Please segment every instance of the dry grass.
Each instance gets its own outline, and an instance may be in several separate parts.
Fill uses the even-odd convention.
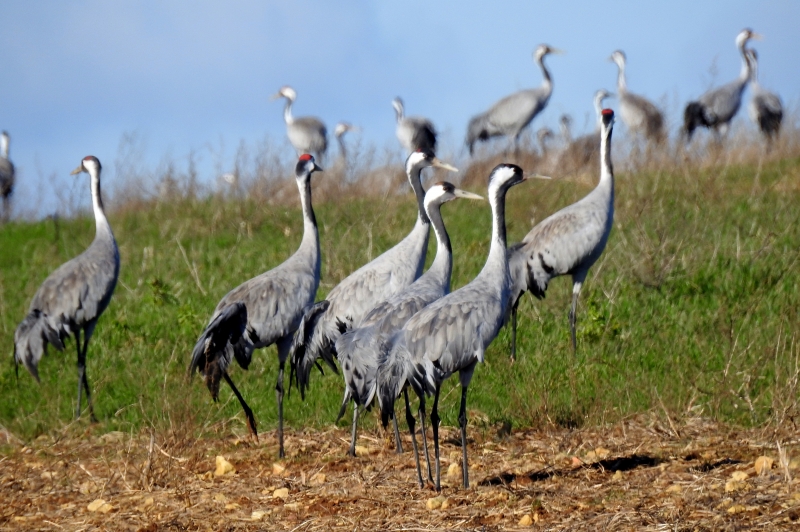
[[[0,514],[1,530],[295,530],[498,530],[531,528],[546,530],[795,530],[800,522],[800,443],[795,429],[783,431],[738,430],[694,417],[677,426],[670,418],[649,413],[609,426],[578,430],[555,428],[507,433],[501,428],[471,429],[470,470],[473,488],[460,489],[460,472],[443,478],[442,508],[428,509],[429,500],[437,496],[430,488],[417,489],[411,452],[395,455],[392,444],[376,432],[361,436],[368,456],[346,458],[347,434],[345,430],[289,432],[286,443],[291,456],[277,466],[274,434],[264,434],[259,443],[232,437],[208,437],[196,440],[173,434],[72,434],[55,440],[43,436],[27,448],[7,434],[0,464],[0,485],[4,501]],[[443,471],[460,462],[455,428],[443,429]],[[223,455],[235,466],[235,473],[214,477],[216,455]],[[756,475],[753,462],[763,454],[775,460],[772,468]],[[106,513],[86,508],[98,498],[107,502]],[[272,496],[280,487],[289,489],[287,498]],[[527,514],[533,524],[521,526]]]

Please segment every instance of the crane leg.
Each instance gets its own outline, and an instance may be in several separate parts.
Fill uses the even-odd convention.
[[[424,393],[419,398],[420,402],[419,407],[419,412],[421,428],[423,448],[427,465],[428,480],[433,484],[433,478],[430,458],[427,444],[427,440],[425,420],[425,404]]]
[[[467,447],[466,428],[467,424],[466,409],[467,387],[463,385],[462,389],[460,410],[459,417],[459,422],[461,431],[462,451],[462,474],[463,486],[465,489],[469,488],[468,470]]]
[[[576,316],[578,300],[582,285],[582,282],[574,282],[571,308],[569,315],[573,353],[576,353]]]
[[[438,382],[436,385],[434,401],[431,416],[431,421],[433,432],[434,447],[435,467],[436,474],[435,479],[435,488],[437,492],[441,491],[440,477],[441,472],[439,442],[439,430],[440,417],[438,413],[438,404],[440,392],[440,385]]]
[[[396,443],[396,454],[401,454],[404,452],[400,436],[398,425],[397,416],[393,413],[393,422],[394,432]]]
[[[75,333],[77,356],[78,382],[77,395],[77,402],[75,414],[75,418],[76,420],[80,418],[81,411],[82,393],[85,374],[85,357],[81,348],[81,329],[77,329]]]
[[[351,436],[351,444],[348,453],[349,456],[354,457],[356,456],[356,451],[355,449],[356,445],[357,431],[358,409],[358,403],[353,400],[353,416]]]
[[[406,420],[411,436],[418,479],[419,487],[423,488],[424,486],[422,478],[421,471],[418,448],[416,439],[415,428],[415,420],[411,411],[408,395],[407,387],[403,389],[406,411]]]
[[[252,411],[234,384],[227,371],[223,371],[222,374],[223,378],[230,387],[240,403],[246,416],[249,429],[257,441],[258,439],[255,420]]]
[[[518,305],[514,304],[512,307],[511,313],[512,317],[512,326],[511,349],[511,361],[512,363],[516,361],[516,342],[517,320],[517,311]]]
[[[279,371],[276,386],[276,393],[278,409],[278,429],[279,451],[279,458],[285,458],[284,445],[283,422],[283,400],[284,390],[283,386],[284,370],[285,360],[279,360]]]

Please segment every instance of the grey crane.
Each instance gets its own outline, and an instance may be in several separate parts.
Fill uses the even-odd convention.
[[[735,41],[741,55],[742,65],[739,77],[735,80],[717,88],[707,91],[696,101],[689,102],[684,111],[684,122],[683,133],[688,143],[691,138],[695,129],[702,126],[713,130],[717,139],[726,133],[731,121],[740,108],[743,93],[751,77],[750,66],[746,56],[745,47],[750,39],[761,39],[760,35],[755,33],[750,29],[744,29],[737,36]]]
[[[484,141],[497,136],[505,136],[512,139],[515,151],[518,152],[518,143],[521,133],[544,108],[547,104],[553,89],[553,85],[550,73],[544,63],[544,57],[549,54],[564,53],[543,43],[537,47],[534,53],[534,59],[541,68],[544,79],[540,87],[519,91],[503,98],[496,103],[487,111],[473,117],[470,121],[468,127],[466,141],[470,154],[473,155],[476,142]]]
[[[748,106],[749,114],[753,122],[757,125],[767,141],[768,146],[771,146],[773,140],[779,133],[783,116],[783,108],[780,96],[762,87],[758,81],[758,59],[756,49],[747,49],[746,53],[751,65],[751,86],[752,96]]]
[[[2,196],[3,210],[1,221],[8,221],[10,214],[10,198],[13,192],[15,177],[15,171],[13,163],[9,159],[9,143],[10,137],[6,131],[0,132],[0,196]]]
[[[346,146],[344,142],[344,135],[350,131],[354,131],[358,128],[348,123],[344,122],[340,122],[335,125],[334,135],[336,139],[339,146],[339,153],[340,157],[343,161],[347,161],[347,153]]]
[[[663,140],[665,136],[663,115],[656,105],[644,97],[628,91],[625,72],[626,64],[626,54],[621,50],[616,50],[609,56],[609,61],[614,62],[618,68],[617,90],[619,102],[619,113],[623,122],[630,131],[642,135],[649,140],[659,142]]]
[[[374,307],[405,288],[422,274],[428,244],[430,221],[424,209],[424,191],[421,181],[421,171],[427,167],[436,167],[454,171],[458,169],[438,160],[432,152],[419,150],[410,154],[406,161],[406,173],[417,200],[418,216],[412,231],[398,244],[351,274],[330,291],[326,299],[328,305],[326,309],[315,307],[308,312],[297,331],[291,350],[292,372],[303,397],[308,386],[310,372],[320,357],[335,371],[335,342],[345,330],[359,327],[364,316]]]
[[[96,233],[93,242],[84,252],[62,265],[47,277],[34,296],[26,316],[15,330],[14,365],[23,364],[38,382],[38,364],[50,344],[60,351],[64,349],[64,340],[74,334],[77,349],[78,389],[75,417],[80,418],[82,389],[85,393],[92,421],[96,421],[91,399],[85,364],[88,344],[94,332],[98,319],[110,302],[118,279],[120,264],[119,251],[103,207],[100,184],[101,164],[95,156],[87,156],[71,174],[75,175],[85,172],[89,174]]]
[[[611,140],[614,118],[614,112],[605,108],[601,113],[600,156],[600,179],[598,185],[585,197],[553,214],[532,228],[522,241],[508,248],[509,262],[512,281],[511,317],[512,325],[512,360],[516,359],[516,338],[517,308],[521,297],[528,290],[537,298],[544,298],[550,280],[561,275],[571,275],[573,284],[572,302],[569,317],[573,350],[576,350],[576,314],[579,295],[589,270],[603,252],[613,224],[614,204],[614,178],[611,157]]]
[[[396,128],[396,136],[405,150],[409,153],[418,150],[426,150],[435,153],[437,142],[437,132],[432,122],[427,118],[416,116],[405,116],[403,100],[399,97],[397,97],[391,102],[396,114],[397,125]]]
[[[613,95],[605,90],[601,89],[594,94],[593,102],[597,119],[597,125],[595,131],[589,134],[583,135],[573,140],[568,140],[568,143],[560,154],[558,159],[557,166],[563,170],[566,168],[573,172],[582,169],[588,165],[595,156],[599,148],[600,140],[600,132],[602,123],[601,116],[603,108],[603,100]],[[569,119],[562,124],[565,130],[565,138],[571,139],[571,134],[569,134]],[[569,118],[565,115],[562,119]]]
[[[311,116],[299,117],[295,118],[292,114],[292,106],[297,96],[296,90],[289,86],[283,86],[271,99],[286,98],[286,104],[284,110],[284,120],[286,124],[288,139],[298,154],[314,154],[322,164],[327,148],[327,129],[323,122],[318,118]]]
[[[311,190],[311,175],[321,169],[310,154],[304,154],[299,157],[295,172],[302,206],[304,233],[298,250],[282,264],[243,283],[226,294],[218,304],[208,325],[199,338],[194,348],[189,368],[189,376],[196,370],[205,377],[205,382],[214,400],[218,399],[220,377],[228,383],[244,410],[250,431],[257,438],[256,424],[251,410],[235,386],[227,372],[234,358],[242,368],[247,369],[251,361],[253,350],[276,344],[278,355],[279,370],[276,387],[278,418],[279,456],[284,457],[283,426],[283,384],[284,368],[292,338],[306,309],[313,304],[320,277],[321,259],[318,228],[312,205]]]
[[[369,408],[374,398],[378,356],[381,343],[404,324],[411,316],[430,303],[442,297],[449,292],[452,267],[452,252],[449,238],[440,211],[441,204],[460,198],[483,200],[481,196],[459,189],[448,182],[438,182],[425,193],[424,207],[437,239],[437,252],[431,268],[409,286],[372,309],[363,319],[359,328],[345,332],[336,340],[335,345],[345,384],[345,391],[338,420],[342,417],[349,402],[354,401],[351,445],[348,454],[355,456],[357,422],[359,407]],[[393,419],[398,452],[402,452],[396,418]],[[409,425],[413,433],[413,415]]]
[[[379,402],[383,421],[391,414],[392,404],[408,383],[419,397],[421,423],[424,428],[424,396],[434,395],[431,415],[436,469],[435,488],[440,491],[440,468],[438,430],[439,421],[438,406],[441,384],[451,375],[458,372],[462,389],[459,420],[461,430],[463,487],[469,488],[466,440],[466,408],[467,390],[477,363],[483,362],[485,351],[502,327],[511,295],[511,280],[509,274],[506,246],[505,213],[505,196],[510,188],[526,180],[521,167],[511,164],[501,164],[493,169],[489,179],[488,194],[493,216],[491,240],[488,258],[482,270],[473,281],[427,306],[410,318],[385,347],[379,360],[377,381]],[[417,465],[418,481],[422,486],[422,478]]]

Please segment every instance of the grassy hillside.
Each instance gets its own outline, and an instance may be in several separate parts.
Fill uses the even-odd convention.
[[[489,350],[470,387],[470,423],[487,424],[509,420],[516,426],[549,423],[570,426],[614,420],[650,408],[671,416],[702,415],[742,425],[789,422],[798,416],[800,309],[800,158],[790,157],[762,164],[664,164],[633,172],[618,165],[615,225],[606,251],[591,272],[580,299],[577,357],[571,352],[567,319],[571,282],[565,278],[554,280],[544,302],[527,295],[520,307],[518,363],[509,363],[510,332],[504,329]],[[220,405],[213,405],[201,380],[185,378],[190,351],[220,297],[239,283],[280,263],[295,250],[301,238],[302,222],[291,179],[286,203],[268,202],[263,196],[194,198],[182,196],[166,201],[141,202],[112,210],[110,218],[122,255],[121,277],[112,303],[100,321],[89,348],[87,373],[101,430],[173,429],[200,435],[209,431],[245,431],[240,406],[223,384]],[[51,350],[40,366],[41,386],[22,367],[17,380],[11,357],[14,331],[38,286],[55,267],[82,251],[94,237],[93,218],[0,225],[0,345],[6,354],[0,368],[0,425],[23,439],[62,429],[71,422],[77,386],[75,342],[62,353]],[[323,278],[318,300],[350,272],[400,240],[412,227],[416,209],[410,193],[357,199],[351,194],[316,202],[323,252]],[[491,221],[488,204],[460,201],[443,208],[455,251],[454,289],[466,283],[479,271],[487,255]],[[508,199],[509,240],[519,240],[535,222],[586,194],[592,187],[582,179],[561,179],[550,182],[530,182],[512,190]],[[250,371],[233,370],[232,377],[252,407],[262,431],[276,427],[275,384],[278,361],[273,347],[256,352]],[[315,374],[305,403],[294,390],[286,404],[287,425],[296,427],[332,424],[343,392],[340,376]],[[450,379],[443,392],[441,410],[445,424],[457,425],[457,379]],[[316,177],[315,187],[331,187],[329,173]],[[473,169],[472,183],[485,183],[485,172]],[[89,426],[86,416],[73,427]],[[485,193],[483,184],[469,187]]]

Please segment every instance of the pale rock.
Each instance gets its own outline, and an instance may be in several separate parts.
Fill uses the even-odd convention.
[[[222,503],[227,503],[229,499],[228,498],[224,493],[219,493],[219,492],[214,494],[213,499],[214,501]]]
[[[325,483],[326,479],[326,475],[323,473],[316,473],[309,479],[309,483],[312,485],[321,485]]]
[[[297,503],[285,503],[284,505],[284,509],[288,511],[298,512],[300,509],[300,505]]]
[[[440,495],[441,496],[434,497],[427,499],[426,504],[426,509],[431,510],[440,509],[445,501],[446,499],[445,497]]]
[[[449,498],[445,498],[445,499],[442,503],[440,509],[444,510],[452,506],[453,506],[454,502],[453,500]]]
[[[742,481],[746,480],[749,476],[747,472],[743,471],[734,471],[731,476],[732,480],[737,481]]]
[[[666,492],[671,493],[679,493],[683,491],[683,487],[681,485],[677,484],[671,484],[666,490]]]
[[[725,483],[725,492],[733,492],[743,490],[747,488],[748,484],[743,481],[731,480]]]
[[[621,481],[623,477],[623,474],[621,470],[617,470],[613,476],[612,477],[612,481]]]
[[[756,459],[754,466],[757,475],[763,475],[767,474],[772,467],[774,462],[772,458],[765,456],[761,456]]]
[[[735,514],[740,513],[746,511],[746,507],[740,504],[736,504],[731,506],[727,509],[727,513],[731,514]]]
[[[518,525],[521,526],[527,527],[532,525],[533,524],[533,520],[530,514],[526,514],[519,520]]]
[[[285,473],[286,469],[282,464],[275,462],[277,463],[273,463],[272,470],[273,475],[282,475]]]
[[[87,510],[91,512],[108,513],[114,508],[103,499],[96,499],[87,506]]]
[[[359,445],[355,445],[355,453],[357,457],[360,457],[367,456],[371,453],[367,447]]]
[[[273,498],[277,498],[284,499],[288,498],[289,494],[289,489],[287,488],[279,488],[275,490],[274,489],[273,495],[272,493]]]
[[[458,479],[461,475],[461,469],[460,464],[454,462],[449,465],[447,472],[447,477],[453,479]]]
[[[225,509],[228,510],[235,510],[239,508],[239,504],[237,503],[229,503],[225,505]]]
[[[249,518],[253,521],[259,521],[263,519],[267,514],[268,516],[268,512],[259,510],[258,510],[251,512],[251,517]]]

